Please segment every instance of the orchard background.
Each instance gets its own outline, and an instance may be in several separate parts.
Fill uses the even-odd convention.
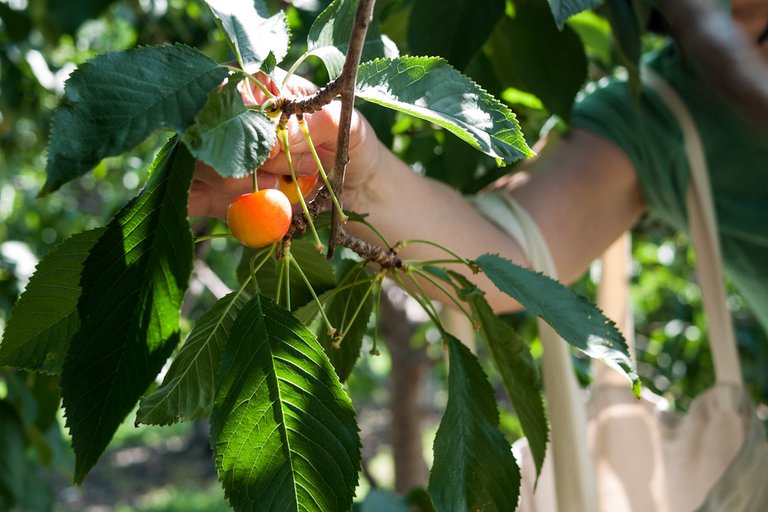
[[[157,129],[125,151],[101,160],[53,193],[43,195],[49,143],[60,149],[79,146],[51,128],[53,116],[65,93],[64,81],[77,66],[107,53],[180,42],[219,64],[238,60],[226,33],[205,2],[134,0],[0,0],[0,331],[4,331],[0,365],[0,510],[229,510],[209,445],[209,421],[205,416],[167,426],[135,426],[135,407],[108,437],[105,453],[80,453],[77,467],[61,402],[61,361],[42,360],[36,369],[19,363],[8,351],[11,313],[40,259],[73,235],[86,231],[95,239],[100,232],[88,231],[105,226],[144,188],[160,148],[172,133]],[[555,0],[378,0],[367,37],[383,56],[438,56],[489,95],[499,99],[516,114],[522,136],[532,145],[547,122],[567,130],[570,105],[586,82],[624,71],[634,78],[640,53],[661,43],[661,37],[649,31],[650,2],[621,0],[559,2]],[[332,486],[362,510],[431,510],[430,499],[470,499],[476,489],[461,489],[462,496],[445,497],[441,475],[463,460],[433,460],[432,444],[449,396],[447,351],[452,350],[457,360],[471,361],[445,333],[457,334],[477,354],[498,407],[498,425],[483,417],[510,443],[525,433],[503,377],[491,361],[499,358],[492,345],[475,340],[474,330],[454,326],[455,315],[424,307],[388,279],[372,288],[380,292],[376,304],[355,285],[349,295],[368,305],[343,343],[355,339],[360,344],[351,362],[330,358],[345,381],[334,390],[350,395],[361,440],[357,484]],[[685,238],[647,220],[634,233],[634,256],[638,270],[633,288],[638,335],[638,371],[644,385],[665,396],[680,410],[713,379],[702,328],[700,302]],[[482,153],[433,122],[370,103],[357,102],[381,139],[414,168],[471,195],[516,166],[498,167],[495,156]],[[244,249],[232,239],[216,238],[194,245],[191,277],[181,305],[180,340],[201,325],[220,297],[240,288],[251,261]],[[327,1],[256,2],[254,11],[266,18],[283,11],[291,42],[279,64],[286,69],[315,44],[312,29],[318,19],[342,20],[331,37],[336,48],[349,39],[357,1]],[[768,395],[768,341],[741,299],[734,293],[729,300],[736,319],[745,376],[764,414]],[[362,269],[346,250],[335,257],[330,281],[308,242],[299,241],[292,250],[298,262],[314,272],[313,285],[319,292],[344,287],[344,277]],[[529,346],[535,361],[541,352],[531,315],[522,313],[502,318]],[[297,73],[321,85],[330,81],[328,63],[311,57],[298,66]],[[197,237],[226,232],[226,226],[216,220],[192,219],[191,232]],[[224,487],[236,507],[245,507],[237,477]],[[588,274],[572,288],[584,296],[593,297],[594,282]],[[587,357],[574,350],[581,381],[589,382]],[[332,342],[318,322],[307,322],[327,349]],[[351,310],[326,302],[333,324]],[[290,290],[290,298],[310,303],[306,289]],[[269,296],[271,277],[260,276],[260,289]],[[160,375],[142,396],[152,395],[168,368]],[[466,363],[471,379],[482,380],[472,363]],[[317,222],[321,237],[327,237],[327,219]],[[486,510],[505,509],[498,496]],[[101,79],[98,73],[85,76],[83,86]],[[223,385],[200,384],[213,393]],[[98,334],[108,339],[113,334],[106,328]],[[488,320],[499,333],[508,329]],[[495,473],[494,460],[483,461]]]

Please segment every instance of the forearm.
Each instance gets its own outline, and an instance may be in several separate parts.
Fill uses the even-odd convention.
[[[574,281],[621,234],[632,227],[646,209],[632,163],[621,150],[608,141],[588,132],[574,130],[565,140],[552,142],[537,160],[526,163],[526,170],[516,174],[515,183],[503,187],[530,215],[540,230],[553,256],[559,279],[565,282]],[[431,240],[447,247],[466,258],[473,259],[484,253],[495,253],[518,264],[528,265],[519,245],[506,233],[477,211],[467,199],[443,184],[416,174],[387,150],[377,151],[374,172],[366,173],[366,182],[358,183],[353,194],[346,195],[349,209],[369,214],[368,221],[383,233],[391,243],[413,239]],[[482,276],[473,275],[457,267],[483,290],[495,311],[515,310],[519,306]],[[412,244],[401,253],[403,258],[421,260],[445,259],[445,253],[431,245]],[[371,241],[378,240],[367,229],[349,226],[356,234]]]
[[[518,244],[476,210],[468,200],[454,190],[440,182],[422,176],[414,172],[388,150],[380,151],[376,164],[377,171],[371,174],[370,179],[356,187],[354,193],[345,195],[346,207],[361,214],[368,214],[367,221],[383,234],[390,243],[412,240],[428,240],[444,246],[466,258],[473,259],[484,253],[497,253],[519,264],[527,264]],[[473,275],[465,266],[452,264],[451,268],[461,272],[481,287],[495,310],[517,309],[519,305],[500,292],[486,279],[479,275]],[[412,242],[399,253],[402,258],[408,260],[444,260],[452,257],[437,246]],[[361,224],[351,222],[346,226],[348,231],[373,243],[382,243],[376,234]],[[441,292],[427,287],[434,299],[445,299]]]

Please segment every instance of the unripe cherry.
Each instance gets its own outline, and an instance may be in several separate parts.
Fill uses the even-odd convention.
[[[291,224],[292,214],[291,204],[285,194],[275,189],[264,189],[258,191],[244,194],[236,198],[229,206],[227,212],[227,222],[233,236],[246,246],[253,248],[259,248],[267,246],[283,238]]]

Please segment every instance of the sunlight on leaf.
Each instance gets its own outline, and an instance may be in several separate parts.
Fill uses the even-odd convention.
[[[220,369],[221,380],[211,420],[211,440],[219,473],[229,500],[237,510],[324,511],[350,509],[360,466],[360,442],[353,408],[322,348],[312,334],[287,311],[269,300],[257,295],[252,298],[236,318],[222,357]]]

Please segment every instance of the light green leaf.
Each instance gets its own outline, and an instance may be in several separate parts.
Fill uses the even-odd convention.
[[[86,173],[104,158],[121,154],[137,145],[155,130],[161,128],[183,131],[192,123],[196,114],[205,104],[209,91],[221,83],[227,74],[227,70],[193,48],[182,45],[143,47],[98,56],[82,65],[71,75],[66,84],[64,97],[54,116],[48,153],[47,180],[40,194],[51,193],[65,183]]]
[[[193,242],[186,214],[187,196],[195,161],[176,137],[165,145],[156,157],[147,186],[112,219],[86,259],[81,280],[82,293],[77,307],[82,326],[73,338],[63,366],[61,383],[63,403],[76,457],[75,480],[79,484],[98,459],[118,427],[156,376],[179,341],[179,323],[180,307],[192,268]]]
[[[271,52],[279,63],[287,55],[289,44],[289,31],[285,14],[282,10],[273,16],[269,16],[264,0],[235,1],[231,0],[205,0],[211,10],[228,37],[238,61],[243,69],[250,66],[260,67],[268,58]]]
[[[319,57],[325,65],[331,79],[338,77],[341,73],[349,46],[349,41],[354,23],[359,0],[334,0],[327,8],[320,13],[309,30],[307,43],[308,47],[306,54],[298,60],[297,64],[310,55]],[[367,30],[363,48],[362,60],[371,60],[385,55],[384,45],[381,38],[377,22],[373,21]]]
[[[505,0],[420,0],[413,3],[408,25],[408,44],[410,53],[417,55],[442,56],[458,69],[464,69],[474,55],[483,45],[496,24],[505,13]]]
[[[371,294],[372,278],[365,267],[365,263],[350,262],[346,262],[346,269],[342,270],[343,276],[334,290],[334,294],[325,307],[326,314],[331,324],[337,331],[336,335],[343,335],[339,348],[334,348],[334,340],[328,333],[325,324],[321,323],[318,332],[318,338],[335,369],[339,378],[343,383],[348,378],[360,354],[363,338],[366,331],[373,305],[373,298]]]
[[[488,51],[496,74],[504,85],[516,87],[534,94],[541,100],[550,112],[559,116],[566,121],[570,119],[571,108],[576,96],[587,77],[587,60],[581,40],[571,27],[565,26],[558,30],[551,18],[546,5],[536,2],[527,2],[518,6],[513,19],[505,18],[497,26],[490,39]]]
[[[350,510],[360,464],[360,444],[354,410],[322,348],[312,334],[286,310],[257,295],[248,302],[235,321],[221,361],[220,373],[221,379],[211,420],[211,440],[219,473],[229,500],[236,510],[314,511],[321,512]]]
[[[558,28],[562,29],[566,21],[569,17],[582,11],[596,7],[601,3],[601,0],[549,0],[551,10],[557,24]]]
[[[529,347],[510,325],[494,314],[481,291],[461,274],[450,271],[450,275],[459,285],[456,289],[459,297],[471,305],[473,314],[479,322],[481,335],[487,344],[494,364],[501,377],[505,388],[511,400],[531,449],[538,473],[541,469],[545,457],[549,428],[542,400],[541,392],[542,388],[539,373]]]
[[[40,261],[24,292],[15,305],[5,331],[0,350],[0,364],[35,371],[43,371],[49,373],[59,373],[72,337],[79,328],[77,304],[81,292],[79,284],[81,271],[88,252],[102,233],[104,229],[96,229],[75,235],[58,245]]]
[[[319,295],[332,288],[337,284],[332,264],[321,254],[315,249],[314,244],[304,239],[297,239],[292,242],[290,250],[292,256],[297,262],[312,285],[315,292]],[[272,257],[256,274],[255,279],[257,286],[248,288],[272,299],[276,297],[280,266],[285,262]],[[295,310],[312,301],[312,294],[300,276],[293,267],[289,267],[290,297],[291,310]],[[237,270],[238,279],[243,282],[250,273],[251,259],[257,251],[245,249]]]
[[[592,303],[558,282],[549,277],[522,267],[496,255],[486,254],[479,257],[476,262],[480,268],[498,289],[515,299],[529,311],[543,319],[566,341],[592,358],[600,359],[626,375],[632,383],[634,393],[639,396],[640,388],[640,381],[629,356],[625,339],[614,323],[609,319]]]
[[[142,399],[137,414],[137,423],[165,425],[177,422],[208,417],[213,409],[217,375],[222,351],[230,332],[231,327],[237,315],[248,300],[242,293],[235,292],[222,298],[196,322],[187,339],[174,359],[161,385],[151,394]]]
[[[495,158],[499,165],[511,163],[533,154],[524,139],[514,114],[504,105],[441,59],[425,57],[402,57],[395,59],[381,59],[361,64],[357,79],[357,95],[365,100],[412,115],[439,125],[482,152]]]
[[[222,176],[241,178],[249,175],[265,161],[276,141],[275,126],[266,115],[246,108],[237,89],[237,81],[231,79],[221,91],[215,90],[209,93],[207,102],[197,115],[194,124],[187,129],[183,136],[183,140],[192,154],[212,167]]]
[[[477,359],[458,339],[448,335],[447,340],[449,356],[448,403],[434,441],[434,462],[430,476],[428,489],[436,510],[455,511],[493,511],[506,512],[515,510],[519,494],[520,474],[509,443],[498,429],[499,419],[493,391]]]

